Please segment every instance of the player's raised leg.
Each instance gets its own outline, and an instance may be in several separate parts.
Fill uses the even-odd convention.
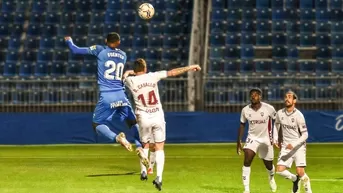
[[[298,191],[299,186],[298,188],[298,186],[300,178],[294,174],[293,174],[288,170],[287,169],[285,165],[279,165],[279,162],[276,170],[276,173],[281,176],[292,181],[293,183],[293,190],[292,188],[293,193],[299,192]]]
[[[148,170],[148,174],[153,174],[153,170],[156,160],[155,147],[156,146],[152,143],[151,142],[149,146],[150,154],[149,158],[150,162]]]

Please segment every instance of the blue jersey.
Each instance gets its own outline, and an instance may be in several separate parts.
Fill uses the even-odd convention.
[[[125,52],[117,48],[113,49],[107,46],[95,45],[88,48],[88,53],[97,57],[98,65],[97,67],[98,71],[98,83],[100,91],[111,91],[124,90],[124,85],[122,81],[122,77],[125,63],[126,63],[127,57]]]

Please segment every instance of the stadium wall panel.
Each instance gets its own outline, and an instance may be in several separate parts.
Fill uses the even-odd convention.
[[[0,129],[0,144],[10,144],[14,145],[31,144],[54,144],[77,143],[108,143],[107,139],[95,135],[91,127],[92,113],[4,113],[0,115],[1,126]],[[194,143],[217,142],[236,142],[237,130],[239,126],[239,113],[216,113],[194,112],[192,113],[166,113],[167,131],[167,143]],[[343,142],[343,112],[304,112],[309,132],[309,142]],[[126,135],[130,135],[130,130],[125,130]]]

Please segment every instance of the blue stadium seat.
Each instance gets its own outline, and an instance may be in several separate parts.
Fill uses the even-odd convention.
[[[144,36],[137,36],[139,35],[133,37],[133,39],[132,44],[133,48],[138,49],[145,48],[147,46],[148,38],[149,37],[142,35]]]
[[[41,33],[42,28],[40,24],[31,24],[28,26],[27,35],[34,36],[39,36]]]
[[[14,16],[13,15],[12,13],[6,13],[8,12],[1,13],[0,11],[0,23],[12,23],[13,21]]]
[[[55,48],[59,49],[63,49],[67,48],[67,44],[65,43],[64,36],[56,36],[54,44],[55,46]]]
[[[342,9],[343,5],[343,2],[340,0],[331,0],[330,3],[330,9]]]
[[[115,24],[119,22],[120,22],[121,15],[121,11],[106,11],[105,14],[104,23],[107,24]]]
[[[334,92],[332,88],[330,87],[326,87],[323,85],[317,85],[321,87],[319,89],[317,86],[316,91],[316,97],[315,95],[316,100],[323,100],[328,101],[326,100],[331,100],[333,96],[333,92]]]
[[[300,8],[302,9],[306,8],[304,9],[310,9],[315,8],[314,1],[310,0],[306,0],[304,1],[300,1]]]
[[[316,63],[316,67],[315,68],[317,73],[320,74],[328,74],[331,70],[331,64],[329,60],[321,59],[317,59]]]
[[[52,59],[53,53],[52,51],[40,50],[39,50],[37,54],[37,62],[39,63],[43,63],[50,62]]]
[[[26,22],[25,13],[23,12],[19,12],[15,14],[14,19],[14,23],[17,24],[24,24],[25,20]]]
[[[42,94],[42,102],[48,104],[52,103],[56,103],[59,102],[60,97],[61,98],[57,91],[53,90],[43,90],[41,96]],[[66,91],[62,91],[63,94]]]
[[[271,69],[272,73],[279,74],[288,72],[287,71],[287,64],[285,60],[273,60],[271,63]]]
[[[119,28],[120,34],[126,35],[130,35],[133,34],[134,30],[134,24],[120,24],[120,30]]]
[[[305,60],[303,61],[299,61],[300,72],[303,73],[311,73],[315,72],[315,63],[309,60]]]
[[[39,39],[35,36],[28,36],[25,41],[24,46],[25,48],[30,49],[37,49],[39,46]]]
[[[270,24],[269,20],[257,20],[256,23],[256,32],[270,32],[272,28],[271,27],[271,22]]]
[[[276,8],[278,9],[273,9],[272,12],[272,17],[273,21],[276,20],[285,20],[286,18],[286,11],[281,8]]]
[[[338,47],[339,46],[343,46],[343,34],[341,33],[331,33],[331,38],[332,36],[331,41],[331,45],[334,46]]]
[[[76,76],[80,74],[81,68],[81,64],[78,62],[70,62],[72,63],[68,63],[66,71],[66,75],[69,76]]]
[[[241,48],[241,58],[244,59],[252,59],[254,56],[254,49],[252,45],[243,45]]]
[[[283,8],[284,4],[284,1],[282,0],[271,0],[271,4],[273,9],[279,8]]]
[[[273,33],[273,37],[272,42],[273,45],[285,45],[286,43],[286,35],[283,33]]]
[[[15,10],[16,8],[16,12],[24,12],[30,8],[31,6],[31,2],[26,0],[21,0],[17,1],[17,2]]]
[[[50,49],[54,48],[55,44],[54,41],[55,43],[55,38],[50,36],[41,36],[39,44],[39,48],[42,49]]]
[[[45,0],[34,0],[32,6],[32,12],[35,12],[42,13],[46,11],[47,4]]]
[[[245,20],[254,20],[256,17],[256,11],[252,8],[245,8],[244,10],[243,8],[242,15],[242,19]]]
[[[155,23],[151,22],[149,26],[149,34],[154,34],[159,35],[164,33],[164,28],[165,24],[163,23]]]
[[[48,24],[58,24],[60,23],[61,13],[59,12],[47,12],[45,16],[45,23]]]
[[[146,59],[150,61],[161,60],[162,56],[162,49],[158,48],[150,48],[146,50]]]
[[[228,11],[221,8],[219,9],[214,9],[212,10],[211,21],[222,21],[226,19],[227,17],[226,18],[227,12]]]
[[[329,47],[327,46],[318,46],[317,48],[316,57],[319,59],[327,59],[331,58],[331,51]]]
[[[69,50],[63,49],[65,50],[54,50],[53,55],[53,61],[56,62],[64,62],[68,61]]]
[[[212,33],[210,37],[210,45],[213,46],[224,46],[225,44],[225,40],[226,34],[220,33]],[[176,44],[179,42],[174,42],[174,44]]]
[[[244,32],[254,32],[256,28],[256,23],[254,21],[244,20],[243,20],[241,24],[241,31]]]
[[[300,17],[298,12],[297,9],[289,9],[285,12],[287,15],[287,20],[290,21],[294,22],[295,21],[299,21],[299,17]]]
[[[28,62],[35,62],[37,59],[37,51],[30,50],[26,50],[28,51],[22,52],[21,57],[21,61]]]
[[[64,0],[63,7],[63,11],[66,12],[72,12],[77,10],[76,7],[76,1],[72,0]]]
[[[130,10],[130,9],[132,10],[137,8],[138,4],[139,3],[135,0],[131,1],[126,1],[122,2],[122,9],[126,9]]]
[[[138,58],[146,58],[146,49],[136,49],[132,51],[130,60],[133,61],[134,61]]]
[[[331,32],[334,33],[341,33],[343,30],[343,22],[341,21],[339,22],[331,22]]]
[[[225,43],[227,45],[239,45],[240,43],[240,35],[236,33],[228,33],[226,34]]]
[[[286,58],[287,56],[287,50],[285,46],[279,45],[275,45],[274,47],[273,45],[272,54],[274,58]]]
[[[311,8],[307,9],[301,9],[300,12],[300,20],[311,20],[309,21],[315,20],[315,13],[313,9]]]
[[[319,46],[327,46],[331,44],[331,35],[330,35],[326,33],[319,33],[317,34],[316,35],[316,45]]]
[[[134,34],[137,35],[147,35],[149,31],[149,27],[148,24],[144,23],[139,23],[141,24],[135,24],[134,27]]]
[[[16,2],[12,0],[2,0],[1,12],[6,12],[11,13],[15,12],[16,4]]]
[[[91,19],[91,13],[89,12],[81,12],[77,14],[76,15],[75,21],[77,24],[90,23]]]
[[[331,18],[329,17],[331,20],[332,21],[342,21],[343,13],[343,12],[342,8],[338,9],[331,10]]]
[[[270,12],[269,8],[257,8],[257,12],[256,17],[257,20],[270,20],[271,18],[271,10]]]
[[[225,60],[224,67],[224,72],[227,74],[237,74],[239,72],[240,62],[239,64],[238,60]]]
[[[316,25],[316,33],[326,33],[330,32],[330,26],[329,22],[325,21],[318,21]]]
[[[135,22],[136,16],[136,11],[134,10],[122,10],[121,17],[120,16],[120,21],[122,24],[125,23],[131,22]]]
[[[268,0],[256,0],[256,7],[259,8],[270,8],[270,1]]]
[[[180,22],[182,20],[183,14],[182,12],[166,12],[165,15],[165,21],[168,22]]]
[[[211,74],[216,73],[214,74],[219,73],[224,73],[224,60],[210,60],[209,63],[209,71]]]
[[[81,0],[77,2],[76,1],[76,6],[78,11],[90,11],[91,9],[92,4],[90,0]],[[107,7],[108,6],[110,6],[110,4],[113,0],[112,1],[108,1]]]
[[[311,33],[300,33],[300,46],[305,47],[311,47],[315,45],[315,36]]]
[[[73,35],[76,36],[86,36],[88,32],[89,25],[87,24],[76,24],[73,30]]]
[[[286,28],[285,24],[283,20],[273,20],[272,25],[272,30],[273,34],[275,32],[283,32],[287,29]]]
[[[213,21],[215,22],[211,22],[210,27],[211,33],[222,33],[226,31],[226,27],[227,23],[226,21]]]
[[[21,41],[19,37],[18,38],[16,37],[10,37],[8,41],[8,49],[16,49],[20,50],[19,49],[21,45]],[[0,44],[3,45],[1,46],[5,48],[5,45],[4,44]]]
[[[60,24],[71,24],[75,22],[75,18],[76,16],[75,12],[63,12],[61,13]]]
[[[107,8],[106,7],[107,0],[92,0],[91,7],[92,11],[103,11]]]
[[[51,67],[51,71],[50,75],[53,76],[61,76],[65,75],[64,66],[66,65],[62,62],[52,62]]]
[[[297,60],[287,60],[287,72],[290,73],[298,73],[299,71],[299,65]]]
[[[91,24],[102,23],[104,20],[104,13],[102,12],[92,12],[91,16],[91,20],[90,22]]]
[[[314,23],[311,21],[300,21],[300,33],[313,33],[315,30],[315,23]]]
[[[91,63],[86,63],[81,66],[81,70],[80,74],[83,76],[95,76],[97,73],[97,63],[95,62]]]
[[[103,28],[103,35],[106,36],[111,32],[117,32],[121,31],[118,29],[120,29],[119,24],[105,24]]]
[[[255,72],[255,66],[253,60],[247,59],[249,60],[244,59],[242,61],[241,59],[240,72],[243,73],[251,73]]]
[[[298,1],[296,0],[285,0],[285,8],[288,9],[294,9],[298,8]]]
[[[178,36],[169,36],[165,35],[163,39],[163,47],[168,48],[175,48],[180,46],[180,37]],[[222,41],[223,46],[225,44],[225,40],[223,36],[222,40],[223,42]],[[214,43],[213,45],[215,45]]]
[[[256,45],[259,46],[270,46],[272,42],[272,39],[270,34],[268,33],[257,33],[256,36]]]
[[[179,34],[180,32],[181,25],[180,23],[168,22],[170,23],[166,23],[164,27],[164,34]]]
[[[103,24],[99,23],[101,24],[90,24],[88,30],[88,35],[96,35],[101,36],[103,33]]]
[[[227,32],[237,32],[241,31],[241,26],[239,21],[229,21],[227,27]]]
[[[157,13],[156,11],[153,19],[154,22],[165,22],[165,17],[166,11],[158,11]],[[143,20],[139,18],[135,18],[137,19],[136,20],[141,21]]]
[[[297,34],[288,34],[287,37],[287,45],[300,45],[300,36]]]
[[[83,61],[84,57],[83,55],[75,54],[71,53],[73,52],[68,52],[68,63],[78,63],[82,61]]]
[[[162,61],[174,61],[178,60],[178,57],[179,53],[178,55],[179,50],[177,49],[164,49],[162,52]]]
[[[107,11],[117,11],[121,10],[121,0],[108,0],[107,5]]]
[[[331,10],[326,9],[328,8],[325,8],[321,9],[316,9],[316,21],[329,21],[331,17]]]
[[[14,62],[17,62],[20,58],[20,54],[17,49],[10,49],[12,50],[7,50],[6,56],[6,60],[4,61],[12,63]]]
[[[247,44],[251,44],[255,45],[256,43],[256,35],[253,33],[246,32],[242,32],[241,37],[241,44],[243,45]]]
[[[210,59],[222,59],[224,56],[224,48],[222,47],[211,47],[210,49],[210,53],[209,55]]]
[[[8,48],[9,44],[9,40],[10,42],[9,38],[5,37],[0,37],[0,44],[2,48]],[[0,61],[4,61],[2,60],[1,59],[3,58],[0,57]],[[17,43],[19,41],[16,41],[16,45]]]
[[[0,50],[0,61],[5,61],[6,57],[7,57],[7,50]],[[0,62],[0,74],[3,70],[3,62]]]
[[[271,61],[265,60],[259,60],[255,62],[255,64],[256,72],[265,73],[271,72]]]
[[[86,39],[87,44],[85,44],[89,46],[92,45],[103,45],[104,43],[104,38],[102,36],[96,35],[88,35],[87,40]]]
[[[10,24],[0,24],[0,37],[9,36],[11,33],[11,28]]]
[[[336,74],[342,74],[343,72],[343,60],[341,59],[334,59],[332,62],[332,72]]]
[[[287,33],[299,33],[300,29],[300,25],[296,22],[298,21],[288,21],[286,25],[286,29]]]
[[[287,50],[287,58],[297,59],[299,56],[298,50],[296,46],[289,46]]]
[[[332,50],[332,58],[335,59],[342,59],[343,57],[343,48],[339,47],[333,47]]]
[[[226,51],[225,55],[225,59],[239,59],[241,56],[241,52],[240,47],[236,46],[226,46],[225,53]]]
[[[148,45],[149,49],[151,47],[162,47],[163,43],[163,36],[161,35],[149,35],[148,38]]]
[[[32,24],[40,24],[44,22],[45,20],[44,15],[40,14],[42,13],[32,12],[30,16],[30,18],[29,22]]]
[[[122,35],[121,38],[121,46],[124,47],[132,47],[132,43],[133,37],[128,35]]]
[[[228,7],[231,8],[241,8],[242,6],[242,2],[238,0],[228,0],[227,3]]]
[[[224,13],[227,13],[227,20],[241,20],[242,18],[242,10],[234,8],[229,8],[227,12]],[[219,20],[219,22],[221,22],[225,21],[225,19],[223,20]]]
[[[18,37],[22,35],[20,34],[22,34],[24,30],[23,29],[23,25],[21,24],[13,24],[13,27],[11,29],[11,35],[14,36]],[[0,26],[0,37],[1,35],[1,24]]]
[[[16,76],[17,74],[16,70],[17,68],[17,64],[14,62],[5,62],[4,66],[4,70],[3,75],[6,76]]]
[[[33,66],[31,62],[22,62],[21,64],[20,62],[19,72],[19,76],[23,77],[27,77],[32,75],[32,70]]]
[[[304,89],[300,89],[297,93],[299,93],[299,100],[306,101],[311,101],[315,99],[315,89],[311,88],[307,88],[305,87]]]
[[[319,9],[327,9],[328,8],[327,1],[328,0],[315,0],[315,7]]]

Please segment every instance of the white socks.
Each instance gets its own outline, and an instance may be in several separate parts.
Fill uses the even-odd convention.
[[[269,177],[269,179],[273,178],[275,174],[275,169],[274,164],[272,170],[267,170]]]
[[[245,190],[245,191],[249,192],[250,190],[250,175],[251,169],[252,168],[243,166],[242,169],[242,175],[243,183]]]
[[[147,173],[147,168],[143,165],[141,160],[140,160],[141,174],[143,172]],[[149,151],[149,149],[144,149],[143,147],[143,151],[146,157],[148,157]]]
[[[156,156],[155,152],[150,151],[149,162],[150,160],[150,166],[149,167],[153,169],[154,165],[155,165],[156,157]]]
[[[298,177],[287,170],[285,170],[281,172],[275,172],[278,174],[284,177],[284,178],[292,180],[293,182],[296,181],[297,178]]]
[[[159,178],[160,182],[162,182],[162,177],[164,166],[165,161],[165,157],[164,150],[157,150],[159,151],[155,151],[157,173],[157,177]]]
[[[312,193],[311,187],[310,180],[306,173],[305,172],[304,176],[303,176],[300,178],[304,186],[305,192],[308,193]]]

